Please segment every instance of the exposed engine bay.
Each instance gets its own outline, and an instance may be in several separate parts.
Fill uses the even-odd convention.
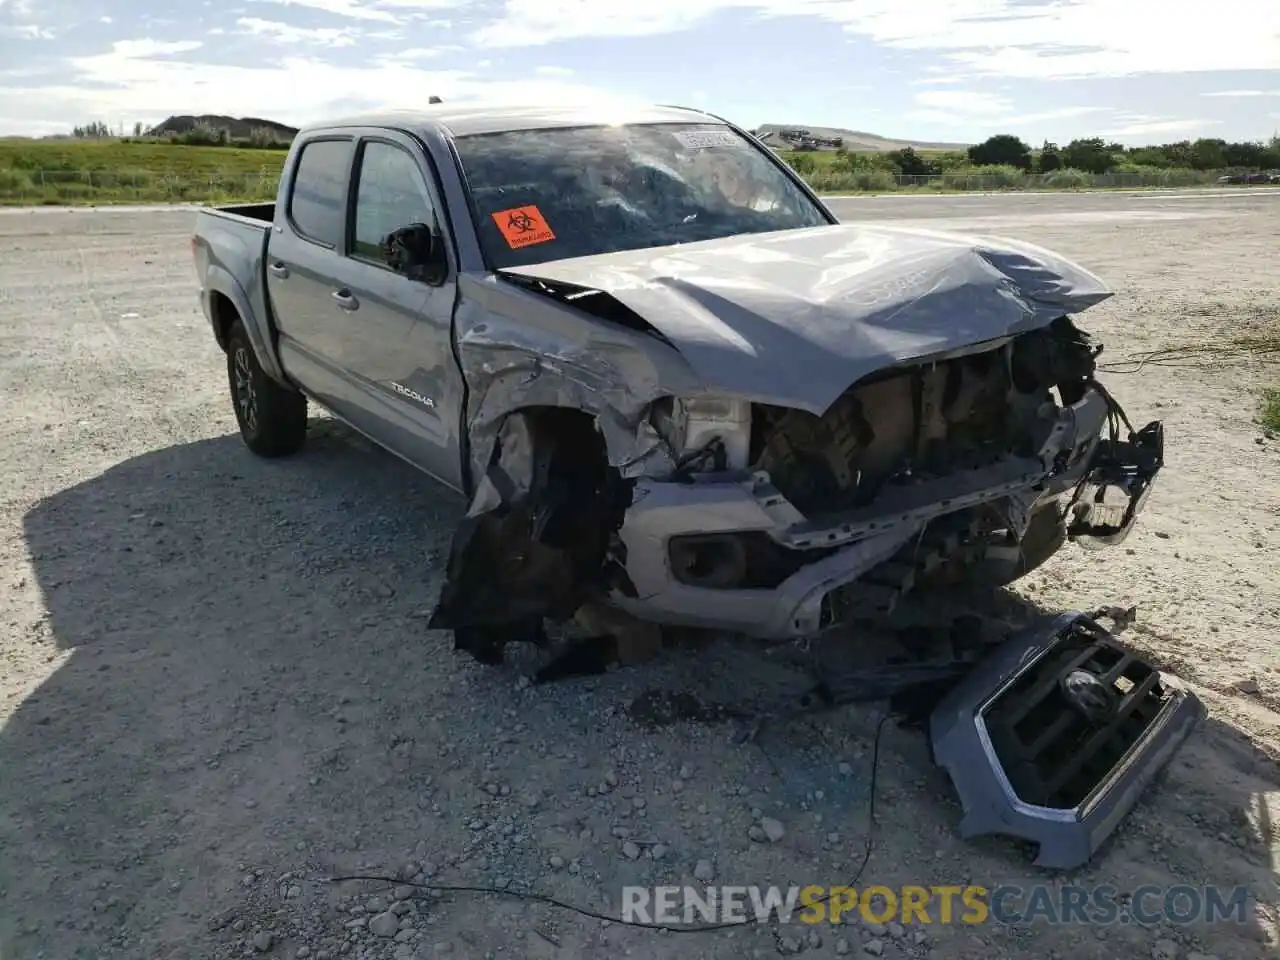
[[[1061,403],[1078,403],[1092,374],[1096,349],[1066,316],[1048,329],[1027,333],[1000,348],[875,376],[851,387],[823,416],[757,405],[752,431],[752,459],[759,469],[766,470],[779,490],[803,513],[811,515],[871,504],[885,487],[988,465],[1006,455],[1033,456]]]
[[[660,408],[657,430],[681,446],[675,473],[709,484],[738,470],[751,477],[757,504],[789,534],[759,529],[764,521],[743,509],[740,521],[698,533],[672,529],[666,556],[671,575],[684,586],[717,591],[780,589],[801,571],[860,542],[869,549],[880,539],[893,549],[893,531],[908,535],[900,549],[853,564],[864,571],[821,598],[815,618],[792,616],[790,630],[828,627],[857,612],[889,613],[904,594],[928,581],[978,580],[994,586],[1010,582],[1037,567],[1073,538],[1087,544],[1117,542],[1126,535],[1163,459],[1163,442],[1158,422],[1135,434],[1119,405],[1094,378],[1096,358],[1101,349],[1067,317],[985,350],[872,375],[853,385],[822,415],[753,403],[748,411],[688,404],[683,420]],[[696,615],[691,597],[677,618]],[[657,588],[641,574],[641,594]]]

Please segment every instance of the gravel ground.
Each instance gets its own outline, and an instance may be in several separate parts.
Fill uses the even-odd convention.
[[[255,460],[236,437],[220,354],[198,310],[187,242],[191,212],[28,212],[0,214],[0,373],[5,413],[0,434],[0,838],[0,958],[242,957],[467,958],[870,956],[893,958],[1250,958],[1276,955],[1280,788],[1280,438],[1265,438],[1252,418],[1265,367],[1147,367],[1108,380],[1135,420],[1166,419],[1170,460],[1138,530],[1122,548],[1090,555],[1070,546],[1016,591],[1050,610],[1136,603],[1134,643],[1185,678],[1208,702],[1212,715],[1078,883],[1251,885],[1258,905],[1248,924],[1205,927],[842,924],[682,935],[636,930],[509,898],[455,894],[419,898],[411,886],[322,881],[340,871],[538,891],[616,916],[623,883],[845,883],[866,842],[874,705],[764,725],[753,743],[732,723],[642,724],[632,704],[653,692],[799,691],[804,677],[784,659],[725,641],[591,679],[530,687],[514,668],[485,669],[451,652],[449,638],[425,629],[459,501],[334,423],[318,417],[306,452],[284,463]],[[839,214],[1009,234],[1053,246],[1101,271],[1119,295],[1086,316],[1112,361],[1151,348],[1276,329],[1280,295],[1273,247],[1280,195],[1192,196],[838,199]],[[888,725],[880,754],[876,846],[862,884],[1045,882],[1015,844],[957,840],[958,807],[918,732]]]

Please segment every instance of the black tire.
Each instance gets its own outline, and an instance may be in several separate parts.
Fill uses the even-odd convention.
[[[283,457],[297,452],[305,443],[307,423],[307,400],[302,393],[278,383],[267,375],[259,363],[242,322],[238,319],[230,330],[227,341],[227,370],[233,404],[242,439],[251,451],[262,457]]]

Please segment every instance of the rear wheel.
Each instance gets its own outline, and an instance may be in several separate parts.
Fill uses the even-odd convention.
[[[241,321],[237,320],[232,327],[227,339],[227,361],[229,382],[236,416],[242,438],[251,451],[263,457],[279,457],[294,453],[302,447],[306,437],[307,403],[304,394],[273,381],[261,367]]]

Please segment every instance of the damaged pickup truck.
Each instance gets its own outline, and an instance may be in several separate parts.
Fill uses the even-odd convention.
[[[567,621],[587,602],[600,602],[652,623],[725,629],[767,639],[807,637],[870,612],[889,612],[907,592],[950,582],[1010,583],[1072,541],[1096,548],[1125,538],[1164,460],[1161,424],[1135,429],[1095,375],[1097,348],[1072,318],[1110,296],[1102,281],[1078,265],[1033,244],[881,225],[842,224],[790,168],[738,126],[682,107],[600,111],[438,104],[414,114],[363,116],[304,129],[292,144],[275,203],[201,210],[192,240],[203,306],[224,353],[242,439],[260,456],[290,455],[305,443],[308,398],[372,440],[468,498],[433,621],[481,662],[498,663],[508,641],[540,639],[545,623]]]

